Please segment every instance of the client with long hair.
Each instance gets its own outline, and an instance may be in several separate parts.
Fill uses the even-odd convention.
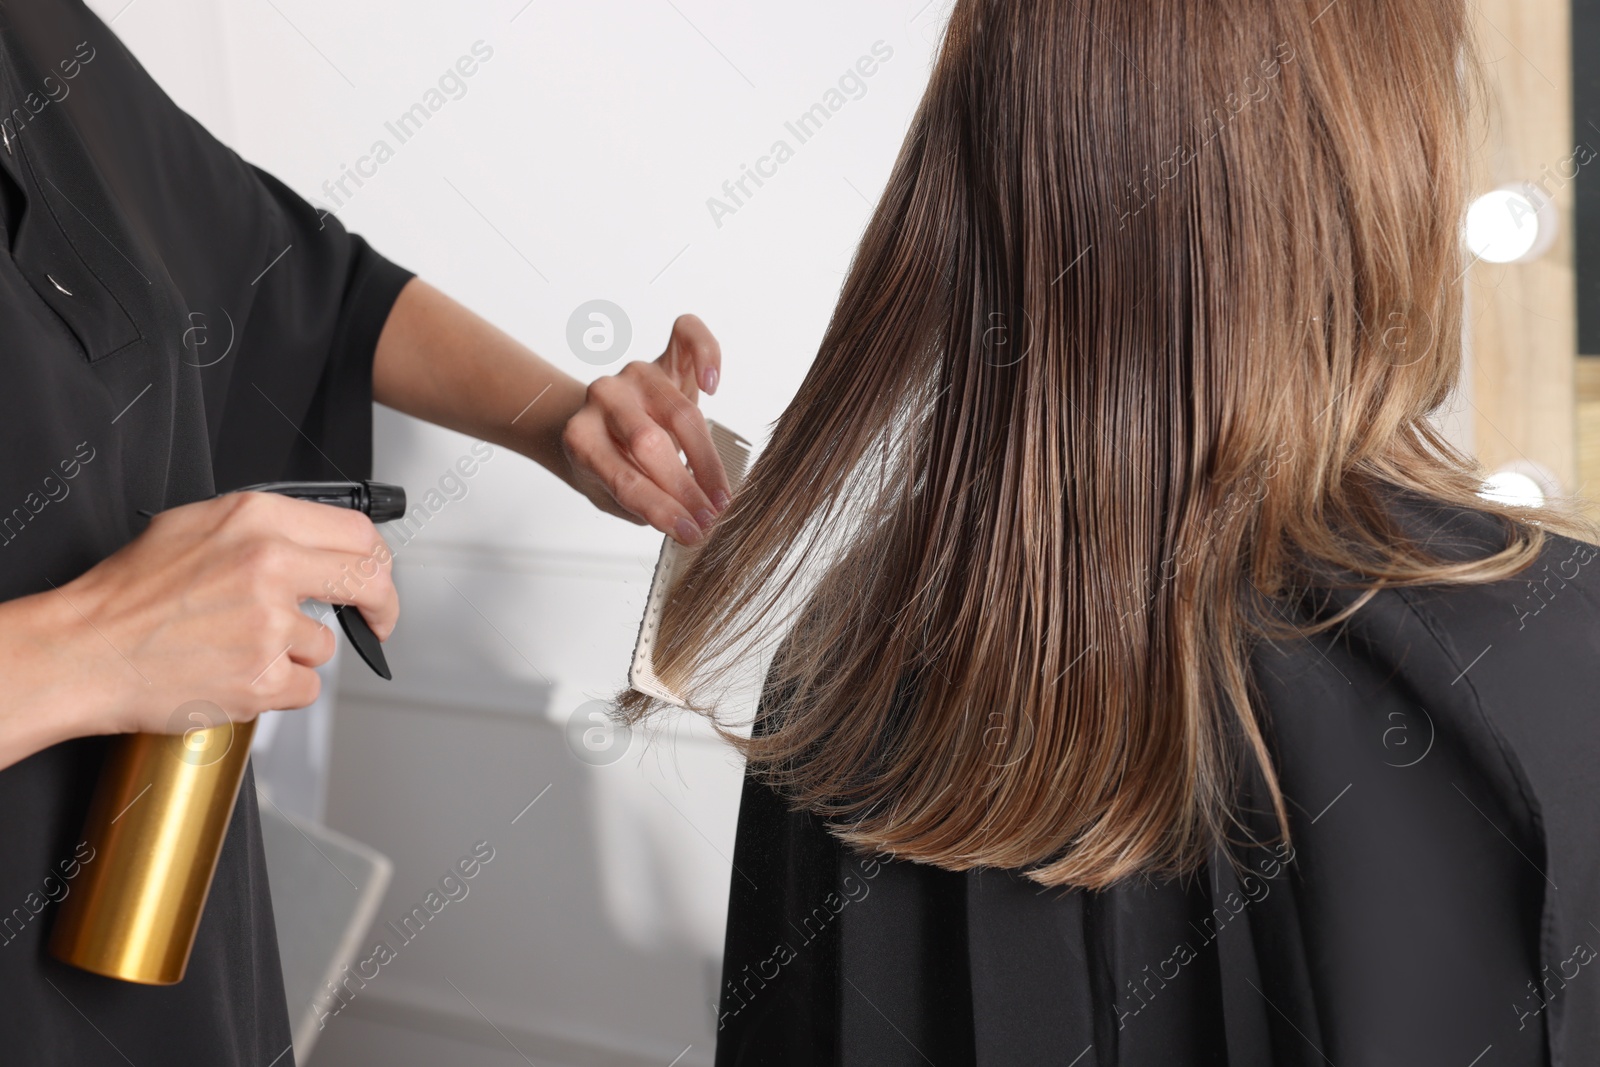
[[[718,1064],[1249,1065],[1521,1065],[1592,1062],[1600,1049],[1600,614],[1591,530],[1572,504],[1523,509],[1481,497],[1484,474],[1430,422],[1459,381],[1463,324],[1461,225],[1478,85],[1461,0],[959,0],[929,86],[810,372],[734,502],[665,608],[655,654],[658,675],[726,728],[747,756],[718,1019]],[[774,657],[750,737],[727,721],[729,680],[760,649]],[[637,720],[652,702],[631,692],[622,710]]]

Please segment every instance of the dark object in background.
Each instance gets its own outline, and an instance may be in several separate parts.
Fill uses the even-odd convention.
[[[1579,355],[1600,356],[1600,165],[1578,166],[1574,194],[1574,253],[1577,312],[1577,348]],[[1600,51],[1600,0],[1572,0],[1572,42],[1573,126],[1574,144],[1590,148],[1587,158],[1600,164],[1600,74],[1600,66],[1593,59]]]

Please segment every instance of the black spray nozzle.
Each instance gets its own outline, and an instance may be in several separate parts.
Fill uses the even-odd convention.
[[[407,510],[407,496],[403,487],[386,483],[370,481],[363,483],[366,490],[368,502],[366,512],[374,523],[383,523],[396,520],[403,517]]]

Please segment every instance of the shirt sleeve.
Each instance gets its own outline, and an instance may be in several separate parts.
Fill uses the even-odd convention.
[[[350,234],[333,218],[317,211],[270,175],[252,169],[261,191],[257,208],[278,224],[280,260],[263,260],[255,300],[239,300],[250,312],[237,329],[236,351],[216,365],[219,370],[234,358],[231,373],[216,376],[228,384],[220,415],[212,424],[214,477],[219,491],[272,479],[362,479],[370,477],[372,461],[372,371],[377,342],[394,302],[413,274],[379,255],[361,237]],[[225,344],[228,316],[217,322],[213,313],[207,316],[208,337],[200,352]],[[208,412],[216,409],[211,399],[223,382],[206,377]]]
[[[412,276],[276,179],[247,163],[173,103],[107,26],[78,0],[33,0],[8,12],[35,72],[52,71],[60,90],[51,103],[72,126],[102,183],[112,191],[127,231],[136,235],[147,284],[170,287],[180,314],[160,343],[171,356],[200,368],[215,485],[219,491],[278,478],[364,478],[370,475],[372,414],[371,370],[378,339],[393,303]]]

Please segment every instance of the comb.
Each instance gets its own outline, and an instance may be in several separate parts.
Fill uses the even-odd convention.
[[[685,699],[667,688],[654,669],[654,649],[663,609],[692,554],[691,549],[668,537],[664,541],[655,569],[629,672],[629,684],[632,689],[660,701],[679,707],[686,707]],[[721,460],[732,491],[737,493],[744,480],[749,461],[750,443],[733,431],[709,419],[707,425],[714,446]]]

